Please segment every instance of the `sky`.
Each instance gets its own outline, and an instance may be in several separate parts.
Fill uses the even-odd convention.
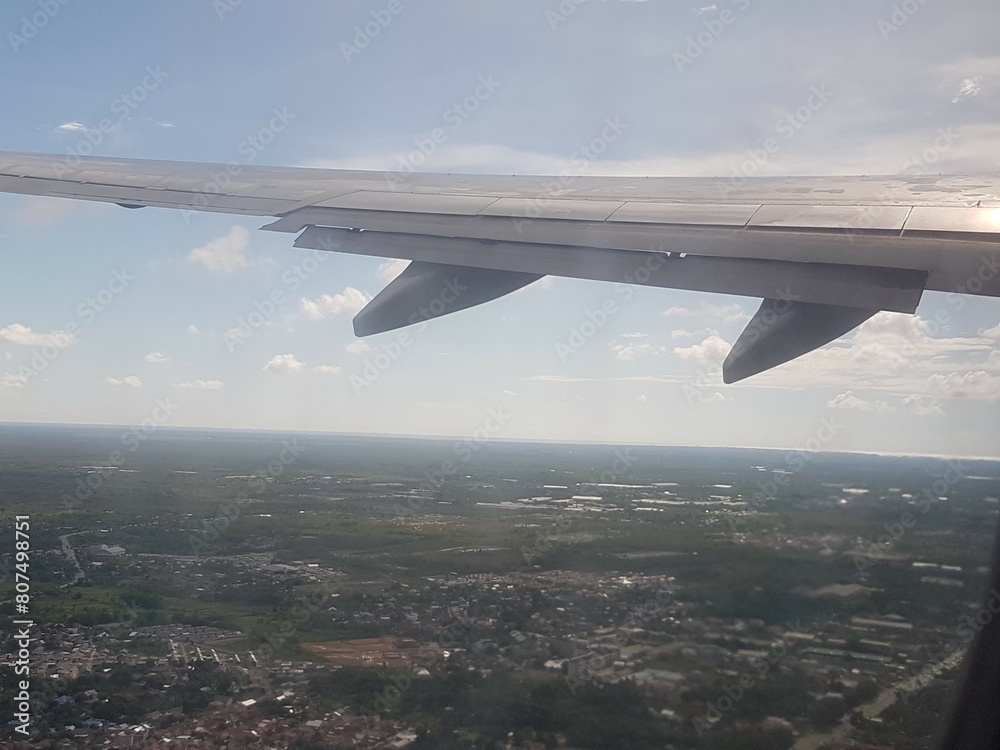
[[[0,7],[0,150],[287,166],[525,174],[736,175],[1000,173],[1000,6],[993,0],[844,0],[831,4],[760,0],[504,0],[208,1],[7,0]],[[638,444],[734,446],[1000,457],[1000,304],[994,299],[927,292],[916,316],[883,313],[825,348],[737,385],[722,386],[720,364],[759,300],[548,277],[499,301],[430,322],[401,339],[398,331],[358,340],[350,318],[403,267],[399,262],[293,249],[290,235],[256,231],[268,220],[0,195],[0,421],[246,428]],[[577,156],[612,120],[620,134],[592,161]],[[772,137],[781,147],[755,162],[750,156]],[[594,327],[586,324],[610,299],[615,311]],[[434,129],[445,131],[443,142],[427,144]]]

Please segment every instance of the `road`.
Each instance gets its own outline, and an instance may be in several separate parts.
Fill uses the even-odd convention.
[[[66,588],[73,585],[84,578],[85,575],[69,540],[70,537],[85,533],[91,533],[88,531],[82,531],[80,532],[75,532],[65,535],[59,537],[62,546],[62,550],[67,559],[76,569],[76,573],[71,581],[60,585],[60,588]]]
[[[793,750],[818,750],[824,746],[839,747],[853,728],[850,722],[852,714],[859,709],[866,718],[877,717],[896,702],[902,694],[915,692],[924,686],[941,673],[959,665],[966,652],[964,647],[951,653],[944,659],[928,666],[917,675],[903,680],[891,687],[882,691],[871,701],[851,710],[842,717],[839,723],[834,729],[823,732],[813,732],[801,736],[793,746]]]

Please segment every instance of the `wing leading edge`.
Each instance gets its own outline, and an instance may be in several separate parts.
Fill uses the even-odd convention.
[[[355,333],[363,337],[465,309],[498,298],[548,275],[763,297],[763,302],[723,365],[723,380],[733,383],[800,356],[839,337],[881,310],[914,313],[924,289],[1000,296],[997,259],[1000,248],[1000,177],[758,178],[733,186],[728,181],[697,178],[518,177],[392,173],[225,165],[0,153],[0,192],[113,202],[128,208],[156,207],[276,217],[265,229],[296,234],[296,247],[406,259],[412,263],[355,318]]]

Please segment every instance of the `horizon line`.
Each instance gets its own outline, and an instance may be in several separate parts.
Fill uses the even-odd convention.
[[[883,458],[917,458],[947,460],[969,460],[1000,463],[1000,456],[981,456],[853,450],[812,450],[801,448],[724,445],[686,445],[636,442],[607,442],[592,440],[576,440],[549,438],[490,437],[482,443],[507,443],[630,448],[649,448],[758,451],[830,455],[872,456]],[[274,433],[339,437],[386,438],[438,441],[468,441],[475,440],[468,435],[435,435],[403,433],[346,432],[340,431],[250,427],[210,427],[191,425],[164,425],[155,427],[151,434],[160,431],[194,430],[224,432]],[[131,430],[142,425],[132,424],[10,421],[0,420],[0,427],[98,428]]]

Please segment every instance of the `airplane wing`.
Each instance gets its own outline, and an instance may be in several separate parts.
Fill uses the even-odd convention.
[[[882,177],[708,178],[459,175],[264,167],[0,152],[0,192],[111,202],[128,208],[151,207],[275,217],[264,229],[295,234],[295,247],[411,260],[409,267],[358,314],[353,324],[359,337],[387,331],[490,301],[549,275],[760,297],[764,301],[723,364],[723,381],[735,382],[785,362],[834,340],[881,310],[914,313],[924,289],[1000,297],[1000,177],[919,176]]]

